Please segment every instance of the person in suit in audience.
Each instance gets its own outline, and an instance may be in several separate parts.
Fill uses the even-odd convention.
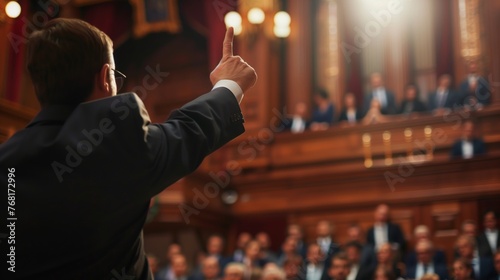
[[[331,263],[328,270],[328,277],[325,279],[338,280],[346,280],[348,275],[350,274],[350,264],[346,254],[341,252],[334,255],[331,260]]]
[[[278,266],[283,267],[283,266],[287,259],[297,254],[297,248],[296,250],[297,242],[297,241],[295,237],[289,236],[287,237],[286,237],[282,245],[280,254],[279,254],[276,262]]]
[[[224,270],[224,274],[223,279],[226,280],[244,280],[245,271],[245,267],[242,263],[233,262],[228,264]]]
[[[325,220],[322,220],[317,223],[316,228],[316,243],[319,245],[324,256],[327,256],[328,252],[330,251],[333,244],[334,244],[332,236],[333,232],[333,226],[329,221]]]
[[[201,274],[195,275],[188,277],[188,280],[219,280],[221,275],[221,268],[219,264],[219,259],[215,256],[208,256],[203,259],[201,266]]]
[[[394,248],[392,244],[388,243],[383,243],[377,250],[376,263],[375,265],[376,269],[382,268],[392,270],[393,274],[398,278],[402,276],[406,273],[404,264],[398,261],[398,258],[396,254],[397,250]]]
[[[462,125],[462,138],[458,140],[453,144],[450,155],[452,159],[456,159],[460,158],[469,159],[477,156],[486,154],[486,146],[484,142],[481,138],[475,136],[475,127],[474,123],[470,120],[466,120]]]
[[[247,232],[242,232],[238,235],[237,242],[237,247],[233,253],[232,260],[233,262],[237,262],[241,263],[243,260],[245,252],[245,248],[248,242],[249,242],[253,239],[252,238],[251,234]]]
[[[225,268],[226,264],[230,262],[230,260],[223,255],[224,241],[224,239],[219,235],[213,235],[208,238],[207,243],[206,249],[207,251],[207,256],[215,257],[217,260],[221,271]]]
[[[329,127],[334,123],[335,109],[334,104],[330,101],[328,92],[323,89],[319,89],[317,93],[315,94],[314,99],[315,103],[315,107],[312,114],[310,128],[312,131],[325,130]]]
[[[256,234],[255,238],[259,243],[261,247],[260,259],[264,260],[267,262],[276,262],[277,258],[276,254],[270,249],[271,243],[269,235],[265,232],[260,232]]]
[[[456,242],[456,246],[458,253],[458,257],[463,259],[470,263],[472,267],[471,274],[471,278],[478,280],[490,280],[495,275],[493,262],[491,257],[485,257],[479,255],[476,249],[476,243],[474,238],[470,236],[466,235],[462,235],[458,237]]]
[[[260,254],[261,250],[260,243],[256,240],[252,240],[247,243],[247,244],[245,248],[245,254],[242,263],[246,266],[249,271],[251,271],[255,269],[260,269],[266,264],[266,260],[260,259]]]
[[[362,111],[357,108],[356,99],[354,94],[349,92],[350,93],[345,94],[344,97],[344,107],[340,113],[338,121],[350,124],[354,124],[358,122],[358,121],[362,119],[363,115]]]
[[[371,102],[371,106],[369,110],[366,113],[362,120],[362,124],[367,125],[368,125],[387,122],[389,119],[381,113],[381,105],[378,99],[373,99]]]
[[[158,273],[159,269],[159,263],[158,259],[155,255],[151,254],[147,254],[146,256],[147,258],[148,264],[152,273],[152,275],[156,275]]]
[[[374,280],[395,280],[397,279],[392,269],[389,269],[385,267],[377,267],[374,273]]]
[[[177,254],[172,257],[172,269],[173,273],[172,278],[167,278],[167,280],[187,280],[189,276],[188,271],[188,267],[187,262],[185,256],[181,254]]]
[[[383,115],[397,114],[397,108],[394,94],[390,91],[385,88],[383,79],[381,73],[373,73],[370,77],[370,83],[371,91],[365,96],[363,110],[365,116],[372,106],[372,100],[377,99],[380,105],[380,110]]]
[[[428,107],[427,105],[428,110],[433,111],[436,113],[441,113],[443,109],[447,108],[452,109],[456,106],[461,106],[460,98],[460,94],[457,93],[450,88],[452,79],[450,75],[446,74],[440,76],[438,80],[438,86],[435,92],[430,93],[428,100]]]
[[[489,84],[486,78],[482,77],[479,73],[478,68],[478,63],[475,61],[471,61],[468,66],[469,72],[467,76],[460,84],[460,91],[462,92],[464,100],[463,101],[464,105],[474,108],[475,107],[479,109],[490,104],[491,104],[491,96],[492,96]]]
[[[309,128],[310,123],[307,119],[307,108],[306,104],[302,102],[298,102],[295,106],[293,115],[286,119],[284,123],[283,123],[285,130],[289,130],[293,133],[301,133],[305,131],[305,130]]]
[[[285,271],[286,279],[291,280],[299,279],[303,279],[304,275],[301,275],[301,274],[303,270],[301,267],[303,264],[303,258],[297,254],[293,254],[288,257],[285,261],[282,266],[284,271]]]
[[[494,279],[496,280],[500,280],[500,250],[498,250],[494,253],[493,257],[495,270],[496,276]]]
[[[277,267],[274,268],[264,269],[262,273],[262,275],[261,280],[286,280],[286,276],[285,272],[281,269]]]
[[[444,263],[435,262],[435,254],[433,245],[431,241],[427,239],[422,239],[416,243],[415,248],[417,259],[416,263],[407,264],[406,269],[406,277],[412,279],[419,279],[427,274],[437,274],[441,280],[445,280],[448,279],[448,276],[446,264]]]
[[[470,261],[465,259],[459,258],[453,262],[453,268],[452,266],[453,272],[453,279],[456,280],[472,280],[475,279],[471,277],[472,271],[472,267]]]
[[[172,279],[174,276],[171,263],[172,257],[175,255],[182,254],[181,246],[180,245],[176,243],[172,243],[167,247],[167,251],[165,255],[166,261],[166,266],[165,266],[158,271],[155,275],[155,279],[159,280],[163,280]]]
[[[306,258],[307,252],[307,247],[304,241],[303,236],[303,231],[299,224],[290,224],[287,229],[287,236],[295,238],[296,242],[297,242],[296,251],[301,257]]]
[[[404,100],[402,101],[398,111],[399,114],[410,114],[416,112],[423,112],[427,111],[426,105],[419,99],[419,92],[417,86],[414,84],[408,84],[405,88]]]
[[[367,235],[367,244],[371,245],[373,248],[377,249],[383,244],[389,242],[393,247],[395,249],[402,253],[406,252],[406,241],[402,231],[398,225],[390,222],[389,217],[389,212],[390,210],[388,204],[381,204],[377,206],[374,215],[374,225],[368,230]]]
[[[414,234],[415,244],[418,244],[422,240],[431,240],[431,235],[429,229],[426,225],[417,225],[414,230]],[[441,264],[446,265],[446,257],[444,251],[438,248],[433,248],[433,262],[437,264]],[[406,258],[406,264],[409,268],[409,266],[415,266],[417,262],[417,254],[415,250],[414,251],[409,252]]]
[[[477,235],[477,226],[475,221],[470,219],[466,219],[468,220],[464,220],[461,227],[461,233],[464,235],[470,236],[470,237],[475,239]]]
[[[373,267],[365,265],[362,265],[361,261],[361,257],[363,246],[357,241],[350,241],[343,246],[343,250],[347,256],[351,266],[349,275],[347,276],[347,280],[369,280],[373,278]]]
[[[500,236],[499,231],[497,227],[497,214],[493,211],[489,211],[485,213],[483,219],[484,231],[480,233],[477,237],[477,245],[480,256],[492,257],[495,253],[500,247]]]
[[[324,273],[326,273],[325,268],[324,262],[324,257],[321,250],[320,245],[313,243],[308,246],[307,256],[304,263],[302,275],[304,275],[304,280],[321,280]]]

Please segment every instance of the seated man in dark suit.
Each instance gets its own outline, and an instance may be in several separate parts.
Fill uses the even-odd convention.
[[[381,113],[385,115],[397,114],[397,108],[394,94],[390,91],[385,88],[382,76],[380,73],[373,73],[370,77],[370,81],[371,91],[365,96],[363,106],[363,114],[365,115],[371,107],[372,101],[373,99],[377,99],[379,101],[381,109]]]
[[[339,253],[337,254],[336,254],[332,257],[330,267],[328,271],[328,275],[329,276],[324,279],[337,280],[346,280],[350,272],[350,264],[348,259],[345,253]]]
[[[456,244],[457,250],[459,255],[458,257],[467,261],[471,264],[472,268],[471,274],[471,278],[478,280],[490,280],[495,275],[493,262],[491,257],[480,256],[476,250],[476,244],[475,239],[467,235],[463,235],[458,237]]]
[[[489,211],[485,213],[483,220],[484,231],[480,233],[477,237],[477,245],[480,256],[492,257],[497,251],[500,247],[500,236],[499,231],[497,227],[497,214],[493,211]]]
[[[306,280],[321,280],[322,276],[325,272],[325,268],[324,257],[320,247],[317,243],[313,243],[308,246],[307,256],[304,262],[303,269],[303,274]]]
[[[56,18],[31,34],[28,41],[26,55],[27,66],[38,99],[41,105],[41,111],[26,128],[18,132],[0,146],[0,178],[7,183],[7,167],[14,173],[17,185],[16,194],[20,207],[16,207],[16,217],[22,222],[16,223],[16,277],[26,279],[113,279],[116,274],[140,280],[152,278],[144,251],[142,229],[146,220],[151,198],[176,181],[195,170],[206,156],[245,131],[239,103],[243,95],[256,81],[255,71],[239,57],[233,56],[232,43],[234,30],[229,28],[225,38],[222,59],[210,76],[214,89],[172,113],[165,123],[152,124],[141,99],[135,93],[117,94],[115,75],[121,75],[115,68],[111,39],[101,31],[87,23],[77,19]],[[187,222],[192,212],[185,208],[181,213]]]
[[[416,85],[412,84],[408,84],[405,88],[405,94],[404,99],[401,104],[398,113],[401,114],[410,114],[414,112],[425,112],[427,109],[425,105],[419,98],[419,93],[417,88]]]
[[[324,130],[331,126],[334,122],[335,112],[335,105],[331,102],[330,97],[327,91],[323,89],[319,89],[315,96],[314,95],[315,106],[312,113],[310,126],[311,130],[315,131]]]
[[[478,63],[475,61],[471,61],[469,64],[469,72],[467,76],[460,84],[460,90],[462,93],[464,100],[463,99],[464,106],[475,107],[483,107],[489,105],[491,102],[491,97],[492,95],[488,81],[483,77],[479,74]]]
[[[415,249],[417,259],[416,263],[407,264],[406,269],[406,277],[412,279],[419,279],[423,276],[427,274],[435,274],[439,276],[439,279],[443,280],[448,279],[447,267],[445,263],[436,263],[434,260],[434,249],[432,244],[433,243],[426,239],[422,239],[416,244]]]
[[[294,112],[292,116],[287,117],[285,121],[283,121],[283,126],[284,124],[285,129],[290,131],[293,133],[301,133],[308,129],[310,124],[309,120],[307,120],[307,107],[305,103],[301,102],[300,102],[295,105],[295,107]]]
[[[454,159],[460,158],[469,159],[474,157],[480,155],[486,154],[486,146],[482,139],[475,137],[475,127],[473,122],[469,120],[465,120],[462,126],[462,139],[456,141],[452,147],[451,154],[451,158]]]
[[[339,118],[339,122],[345,122],[350,124],[354,124],[358,122],[358,121],[362,119],[363,115],[362,111],[357,108],[356,99],[354,94],[352,93],[348,93],[344,95],[344,107],[341,112]]]
[[[196,275],[192,275],[187,279],[190,280],[219,280],[221,275],[222,275],[221,268],[219,264],[219,260],[214,256],[208,256],[203,259],[203,260],[201,264],[201,273]]]
[[[441,113],[444,108],[452,109],[456,106],[462,106],[461,99],[461,95],[455,91],[451,90],[451,75],[446,74],[439,77],[438,82],[438,86],[435,92],[430,93],[428,97],[428,104],[427,109],[430,111],[435,111],[435,113]]]
[[[429,229],[426,225],[418,225],[414,230],[414,236],[415,244],[418,244],[422,240],[431,240],[431,235]],[[441,249],[437,248],[433,248],[433,263],[440,264],[447,265],[445,253]],[[415,249],[407,254],[406,261],[406,266],[415,266],[417,262],[417,255]]]
[[[369,266],[361,264],[361,259],[363,247],[359,242],[355,241],[351,241],[343,246],[343,250],[346,254],[349,260],[351,266],[349,275],[347,276],[347,280],[368,280],[373,278],[373,266]]]

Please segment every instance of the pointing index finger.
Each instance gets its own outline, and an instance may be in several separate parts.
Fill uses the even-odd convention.
[[[233,27],[229,27],[226,32],[225,37],[223,44],[223,58],[225,58],[233,56],[233,47],[234,31]]]

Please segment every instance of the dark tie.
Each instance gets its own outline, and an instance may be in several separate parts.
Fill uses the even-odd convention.
[[[428,270],[428,264],[424,264],[423,267],[423,275],[426,275]]]

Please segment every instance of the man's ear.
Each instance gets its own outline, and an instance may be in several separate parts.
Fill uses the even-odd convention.
[[[110,78],[110,64],[106,63],[102,67],[98,75],[97,80],[97,85],[98,90],[103,91],[109,94],[112,90]]]

